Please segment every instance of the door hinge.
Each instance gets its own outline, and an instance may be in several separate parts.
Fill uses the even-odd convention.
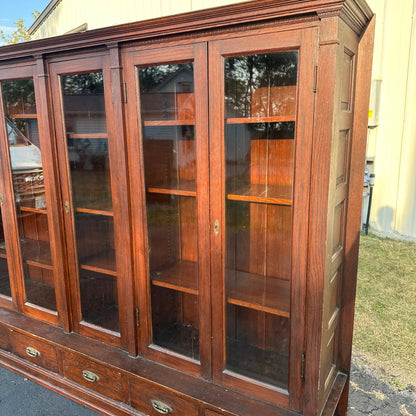
[[[317,91],[317,82],[318,70],[318,66],[315,66],[314,71],[314,75],[313,92],[316,93]]]
[[[124,97],[124,103],[127,103],[127,87],[126,82],[123,83]]]
[[[136,322],[137,326],[140,326],[140,313],[139,308],[136,308]]]
[[[303,353],[301,359],[301,379],[304,380],[305,378],[305,353]]]
[[[0,194],[0,205],[2,206],[4,202],[4,199],[3,194]]]

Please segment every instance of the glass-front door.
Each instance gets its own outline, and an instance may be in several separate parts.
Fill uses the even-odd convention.
[[[313,31],[294,31],[247,37],[242,43],[238,38],[214,41],[209,46],[210,79],[210,166],[217,169],[211,171],[210,181],[211,199],[211,261],[213,332],[213,361],[220,364],[213,367],[214,377],[218,382],[244,392],[247,388],[260,398],[279,404],[291,401],[291,408],[301,408],[301,372],[304,341],[307,251],[304,242],[307,238],[307,213],[313,110]]]
[[[298,74],[298,51],[289,51],[229,57],[225,58],[224,81],[225,88],[224,103],[225,110],[224,131],[225,179],[225,229],[226,369],[251,378],[283,388],[288,386],[291,255],[293,177],[296,126],[296,105]]]
[[[206,247],[208,204],[208,170],[206,123],[206,92],[203,88],[206,61],[201,58],[207,51],[203,46],[195,45],[188,47],[131,54],[128,59],[127,91],[128,95],[127,106],[133,119],[139,122],[130,128],[130,140],[140,143],[130,165],[136,165],[139,157],[143,157],[143,171],[132,171],[133,196],[138,193],[140,186],[135,178],[143,176],[142,200],[137,199],[134,205],[141,209],[144,220],[144,239],[139,243],[143,248],[143,253],[136,253],[143,258],[143,268],[138,270],[138,274],[147,278],[141,289],[142,347],[149,356],[171,363],[188,363],[193,372],[201,373],[201,364],[207,370],[209,365],[209,322],[206,318],[209,313],[209,282],[207,278],[208,252]],[[135,88],[136,101],[130,101],[134,91],[131,85]],[[138,217],[136,226],[141,226],[142,221]]]
[[[48,220],[49,208],[46,201],[42,149],[39,133],[37,107],[33,77],[1,82],[1,87],[5,128],[7,135],[14,199],[14,203],[18,234],[18,245],[20,253],[19,266],[23,273],[23,290],[22,303],[40,308],[56,316],[57,312],[57,299],[55,290],[54,267],[52,260]],[[6,264],[5,259],[6,255],[4,241],[0,247],[0,254],[2,270],[2,287],[0,293],[10,296],[10,288],[8,280],[5,276]]]
[[[126,195],[126,191],[118,186],[117,177],[125,174],[121,171],[114,174],[114,160],[122,159],[122,154],[115,154],[114,143],[122,137],[112,126],[114,122],[112,109],[111,82],[108,58],[100,56],[96,58],[80,59],[72,66],[60,62],[51,64],[51,73],[54,104],[58,154],[62,179],[63,207],[67,241],[72,302],[73,326],[76,331],[115,345],[127,345],[121,338],[122,331],[126,340],[127,335],[124,329],[128,318],[120,319],[121,311],[127,310],[128,304],[120,301],[123,288],[127,288],[131,276],[120,272],[118,256],[129,257],[129,252],[120,253],[116,235],[120,227],[118,222],[125,214],[119,209],[121,202],[119,197],[114,204],[114,193]],[[123,231],[128,233],[128,226]]]

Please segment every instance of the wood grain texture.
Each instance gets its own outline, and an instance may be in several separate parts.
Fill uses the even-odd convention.
[[[2,210],[13,301],[0,299],[0,313],[0,348],[15,351],[15,355],[0,350],[1,363],[107,415],[157,414],[150,400],[154,398],[168,403],[177,414],[243,416],[317,415],[329,396],[324,412],[345,414],[348,395],[337,370],[349,372],[362,179],[366,110],[371,57],[365,57],[372,44],[371,25],[361,41],[356,61],[354,48],[343,45],[345,32],[352,39],[362,32],[372,14],[362,0],[257,0],[247,3],[95,31],[0,48],[0,80],[34,78],[42,152],[44,156],[47,210],[23,206],[21,218],[16,214],[3,107],[0,96],[0,189],[5,201]],[[298,50],[300,56],[297,84],[270,91],[262,86],[251,92],[259,105],[251,108],[252,118],[224,118],[224,59],[230,56]],[[103,71],[107,133],[67,134],[62,114],[61,75]],[[79,143],[78,139],[108,139],[111,179],[111,201],[73,205],[67,138]],[[191,62],[194,67],[194,93],[179,93],[174,99],[174,119],[145,119],[140,110],[148,98],[140,96],[137,67]],[[82,314],[79,273],[86,277],[98,274],[105,304],[117,300],[116,325],[101,327]],[[197,352],[190,356],[174,348],[174,341],[160,342],[159,325],[179,325],[198,334]],[[56,313],[29,303],[32,293],[25,289],[24,270],[35,284],[48,284],[57,294]],[[244,162],[228,171],[223,129],[235,131],[232,151],[238,157],[250,146]],[[255,129],[253,124],[288,123],[282,138],[238,133]],[[148,207],[168,207],[168,221],[146,215]],[[237,175],[239,168],[247,168],[240,185],[233,190],[227,174]],[[147,131],[173,132],[171,139],[148,140]],[[24,357],[29,340],[41,353],[42,359]],[[98,374],[97,383],[85,380],[80,366]],[[23,229],[31,242],[24,251],[18,235]],[[282,114],[274,113],[267,101],[283,103]],[[236,224],[226,225],[228,208],[237,215]],[[252,354],[259,366],[237,360]],[[109,233],[94,232],[96,223],[105,224]],[[80,236],[89,236],[94,244],[76,242]],[[306,352],[304,379],[302,360]],[[3,249],[0,254],[3,262],[7,252]],[[352,74],[357,67],[356,86]]]
[[[148,39],[157,36],[164,36],[182,33],[190,33],[193,37],[196,30],[220,28],[225,25],[232,25],[286,18],[292,16],[308,17],[312,15],[321,15],[329,11],[333,15],[337,16],[341,14],[344,19],[359,31],[364,29],[366,24],[373,14],[366,3],[362,0],[349,0],[345,1],[337,0],[299,0],[295,1],[283,0],[277,2],[270,0],[259,0],[241,4],[237,4],[174,16],[167,17],[140,22],[89,31],[85,33],[65,35],[51,39],[32,41],[29,45],[23,44],[13,47],[4,46],[0,52],[0,60],[31,56],[41,53],[49,53],[67,51],[75,48],[90,47],[124,41]]]
[[[359,42],[356,85],[356,91],[354,116],[353,139],[351,151],[350,186],[348,195],[349,207],[346,217],[346,228],[345,245],[346,257],[345,276],[349,277],[344,279],[342,290],[344,294],[340,327],[340,337],[343,341],[340,346],[338,360],[342,371],[349,373],[351,358],[351,348],[353,332],[354,305],[355,299],[359,244],[359,234],[361,218],[362,184],[364,172],[367,123],[367,112],[369,104],[370,87],[375,25],[375,17],[373,17]],[[337,411],[341,415],[346,415],[348,407],[348,388],[344,388]]]

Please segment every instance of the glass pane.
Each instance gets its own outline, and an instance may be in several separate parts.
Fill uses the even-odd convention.
[[[71,183],[73,210],[75,214],[75,225],[82,320],[90,323],[119,333],[119,322],[117,288],[117,274],[115,260],[114,233],[108,141],[106,125],[103,74],[99,72],[86,73],[62,76],[61,80],[68,156]]]
[[[143,123],[143,149],[144,155],[148,242],[149,246],[149,264],[150,270],[153,343],[194,359],[199,359],[199,328],[197,238],[196,162],[194,104],[193,64],[189,63],[147,67],[139,69],[141,111]]]
[[[51,310],[56,311],[56,301],[53,270],[51,258],[46,201],[45,196],[41,151],[39,138],[33,79],[2,82],[2,89],[11,162],[17,216],[26,292],[26,301]]]
[[[5,295],[3,296],[11,297],[11,289],[9,277],[7,258],[4,233],[3,225],[3,221],[2,217],[1,208],[0,209],[0,295]]]
[[[290,302],[292,197],[294,160],[297,68],[297,51],[274,53],[226,58],[225,63],[225,127],[226,194],[226,368],[242,375],[287,389],[288,373]]]

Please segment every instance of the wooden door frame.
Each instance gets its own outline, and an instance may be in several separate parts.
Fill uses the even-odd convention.
[[[53,104],[53,115],[55,122],[55,134],[59,169],[61,178],[62,206],[67,200],[72,208],[72,197],[66,139],[66,133],[64,129],[63,110],[61,93],[60,76],[66,74],[73,74],[99,71],[103,73],[104,85],[104,93],[111,179],[111,189],[114,217],[114,242],[116,249],[116,263],[120,329],[120,334],[82,321],[78,268],[78,261],[76,251],[74,216],[71,208],[69,215],[64,213],[64,206],[60,207],[64,218],[69,272],[70,278],[70,294],[73,318],[72,325],[75,330],[83,335],[91,337],[112,345],[127,349],[131,355],[136,355],[136,350],[133,331],[135,331],[132,281],[128,195],[125,191],[127,185],[125,181],[126,173],[124,131],[119,112],[115,113],[116,104],[113,100],[118,100],[121,95],[120,89],[113,88],[112,81],[117,83],[118,71],[118,48],[114,44],[111,50],[98,51],[94,54],[65,57],[64,59],[53,58],[48,61],[48,68],[50,75],[50,85]]]
[[[217,191],[211,193],[211,262],[212,284],[213,372],[214,380],[220,384],[241,392],[249,391],[256,397],[276,405],[300,411],[303,405],[302,357],[305,353],[306,331],[306,291],[307,281],[309,202],[314,101],[314,79],[317,55],[317,27],[294,30],[247,36],[242,43],[241,38],[214,41],[209,44],[210,128],[210,186]],[[224,57],[284,50],[299,50],[298,89],[293,197],[292,228],[291,302],[289,380],[290,395],[286,390],[248,379],[225,370],[225,292],[224,281],[225,259],[225,188],[224,184],[225,168],[223,160],[224,150],[224,88],[223,77]],[[220,220],[220,232],[218,237],[212,232],[216,220]]]
[[[8,144],[2,141],[0,145],[2,155],[3,189],[7,203],[3,206],[8,218],[5,225],[7,229],[5,233],[9,240],[10,256],[9,273],[13,273],[11,280],[13,303],[18,310],[28,315],[55,325],[61,325],[65,330],[69,330],[68,319],[68,307],[65,292],[65,264],[63,260],[62,234],[59,218],[59,209],[55,203],[60,194],[56,194],[58,181],[54,164],[54,147],[50,139],[50,122],[48,112],[44,110],[48,107],[48,99],[47,90],[44,83],[46,77],[43,58],[38,56],[36,61],[22,63],[9,68],[5,67],[0,68],[0,81],[10,81],[22,79],[33,79],[37,113],[37,118],[44,176],[45,196],[48,209],[48,227],[57,306],[56,312],[49,310],[26,301],[23,267],[17,224],[17,217],[14,200],[13,180],[11,170],[10,155]],[[2,97],[0,97],[0,124],[7,142],[7,137]]]
[[[129,175],[133,231],[134,238],[133,251],[135,261],[136,291],[136,300],[139,312],[140,330],[139,350],[143,356],[194,375],[202,375],[206,378],[210,378],[211,370],[211,358],[210,337],[211,333],[210,318],[209,240],[209,220],[208,145],[207,92],[206,43],[195,42],[188,44],[167,47],[162,44],[153,47],[135,48],[125,51],[122,57],[127,98],[125,98],[127,134],[127,141],[129,150]],[[140,95],[138,91],[137,67],[177,63],[194,62],[195,119],[195,133],[197,172],[198,255],[200,359],[199,363],[184,356],[152,344],[152,335],[149,264],[148,263],[148,251],[144,167],[142,123],[140,111]]]

